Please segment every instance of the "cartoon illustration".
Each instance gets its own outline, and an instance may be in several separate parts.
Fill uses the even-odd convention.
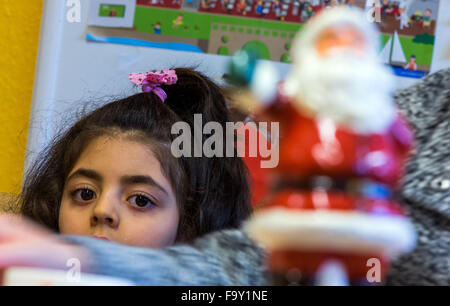
[[[404,66],[404,69],[407,69],[411,71],[417,70],[416,58],[415,55],[411,55],[410,59],[407,65]]]
[[[257,3],[255,11],[257,13],[255,14],[262,15],[263,11],[263,4],[262,0],[258,0]]]
[[[183,25],[183,15],[181,14],[180,13],[174,21],[173,19],[173,26],[174,28],[178,28]]]
[[[321,4],[321,0],[310,0],[310,2],[312,6],[315,13],[319,12],[323,8]]]
[[[154,31],[154,33],[159,35],[162,34],[161,28],[161,24],[162,23],[158,22],[154,25],[153,29]]]
[[[381,10],[382,18],[385,19],[388,13],[391,14],[393,10],[389,0],[383,0]]]
[[[430,16],[432,11],[430,9],[426,9],[426,10],[423,17],[422,18],[421,26],[427,28],[429,28],[431,25],[431,21],[432,21]]]
[[[281,13],[281,8],[280,1],[278,0],[274,0],[273,5],[273,9],[275,13],[275,15],[277,19],[281,19],[282,18]]]
[[[369,0],[183,0],[136,0],[136,8],[132,10],[133,14],[127,22],[127,26],[121,31],[132,45],[135,38],[152,47],[164,42],[164,48],[170,48],[225,55],[231,55],[247,46],[258,46],[264,59],[290,62],[289,47],[296,32],[302,29],[302,25],[324,9],[328,10],[337,6],[344,6],[354,9],[372,9],[376,16],[383,16],[380,22],[373,23],[381,30],[379,39],[381,43],[380,50],[384,50],[383,56],[384,62],[395,67],[394,71],[404,76],[415,77],[422,77],[430,71],[435,38],[439,0],[382,0],[374,2]],[[108,36],[111,43],[118,39],[111,31],[111,38],[107,29],[90,28],[89,31],[102,34],[98,35],[88,35],[90,40],[103,41],[97,37]],[[414,53],[417,57],[416,62],[417,70],[413,71],[403,68]],[[110,13],[109,9],[113,8],[121,15],[120,11],[114,6],[108,5],[104,12]],[[109,18],[109,24],[103,26],[111,27],[111,20],[119,22],[122,18]],[[227,43],[222,41],[222,37],[228,37]],[[178,42],[182,44],[167,44],[167,42]],[[394,39],[394,34],[397,30],[398,39]],[[192,24],[186,24],[186,20],[192,21]],[[129,4],[131,0],[122,0]],[[128,8],[125,12],[132,11]]]
[[[415,22],[420,23],[422,19],[422,11],[418,10],[412,15],[414,16],[411,16],[410,21],[411,21]]]
[[[302,22],[307,22],[310,18],[314,16],[314,10],[312,5],[308,3],[307,5],[306,3],[306,9],[302,14]]]
[[[239,0],[239,2],[237,8],[238,12],[243,15],[246,15],[246,0]]]
[[[209,11],[210,9],[210,5],[209,0],[202,0],[201,5],[201,6],[204,10]]]
[[[384,63],[391,65],[397,75],[407,77],[420,78],[429,73],[431,66],[436,26],[436,12],[439,6],[439,0],[383,0],[381,7],[382,22],[375,23],[380,31],[381,44],[380,55]],[[413,55],[416,55],[411,63],[411,67],[408,66]],[[369,9],[368,5],[365,9]]]
[[[408,28],[409,26],[409,17],[407,15],[406,11],[406,7],[402,6],[399,10],[399,17],[396,18],[399,20],[400,20],[400,30],[403,30],[404,27]]]
[[[255,17],[276,21],[303,23],[302,15],[307,19],[324,8],[329,8],[334,6],[346,4],[351,7],[363,8],[366,0],[186,0],[182,2],[179,0],[136,0],[138,5],[154,6],[159,7],[164,7],[176,9],[178,8],[186,10],[196,10],[207,13],[232,15],[242,17],[256,18]],[[312,13],[307,8],[312,5]],[[308,12],[304,13],[307,9]]]
[[[394,66],[394,67],[398,66],[402,66],[406,63],[406,59],[400,40],[397,30],[392,37],[390,37],[380,54],[380,57],[383,63]]]

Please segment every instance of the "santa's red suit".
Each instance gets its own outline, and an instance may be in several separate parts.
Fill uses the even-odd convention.
[[[377,46],[373,43],[376,33],[363,12],[342,6],[324,11],[311,20],[294,41],[292,71],[279,88],[278,97],[262,104],[261,121],[279,122],[278,165],[272,169],[266,169],[270,185],[270,194],[264,203],[256,209],[246,228],[252,238],[259,242],[268,250],[268,265],[271,271],[284,275],[295,267],[304,276],[317,278],[317,283],[333,284],[333,280],[322,282],[322,274],[329,276],[338,274],[330,271],[344,271],[352,282],[371,281],[367,273],[384,274],[389,261],[401,254],[411,251],[415,244],[415,232],[413,226],[395,200],[395,189],[402,176],[406,157],[413,141],[412,133],[401,115],[397,114],[389,93],[392,89],[389,72],[381,66],[372,54],[376,54]],[[376,261],[380,267],[368,268]],[[353,29],[339,26],[349,24]],[[355,41],[366,41],[362,45]],[[270,134],[272,143],[276,140]],[[317,43],[320,38],[324,45]]]
[[[404,217],[403,211],[393,199],[393,190],[402,176],[405,159],[413,141],[413,136],[407,124],[399,115],[383,133],[359,134],[347,127],[328,120],[308,117],[300,113],[289,103],[276,103],[266,111],[271,120],[280,122],[279,165],[273,169],[267,169],[266,179],[275,178],[272,182],[272,194],[264,207],[267,212],[273,208],[296,212],[315,212],[320,211],[337,212],[340,219],[342,213],[349,212],[356,213],[357,218],[361,216],[395,216]],[[335,247],[325,238],[320,242],[302,241],[298,244],[287,237],[285,241],[277,235],[277,246],[273,247],[268,259],[270,268],[275,271],[285,271],[296,267],[305,274],[313,275],[325,260],[331,258],[337,259],[345,265],[350,279],[362,279],[368,271],[367,263],[370,258],[378,258],[381,262],[383,276],[386,271],[388,261],[384,253],[384,246],[364,245],[364,239],[357,238],[346,245],[337,238]],[[339,224],[336,230],[345,232],[351,230],[345,224],[343,229]],[[288,247],[293,243],[295,248]]]
[[[411,147],[413,138],[412,134],[407,124],[399,115],[385,132],[364,135],[353,132],[351,128],[318,118],[311,118],[301,114],[289,103],[284,103],[279,105],[275,105],[269,112],[277,114],[281,133],[279,149],[280,153],[278,166],[274,171],[286,178],[298,179],[322,175],[338,179],[362,178],[369,179],[394,188],[402,174],[406,155]]]

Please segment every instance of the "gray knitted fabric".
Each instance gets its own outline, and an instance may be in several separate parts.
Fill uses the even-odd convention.
[[[425,78],[414,86],[396,93],[395,99],[414,129],[416,140],[416,147],[407,165],[406,174],[401,190],[402,202],[415,226],[418,233],[418,245],[413,252],[396,260],[390,272],[388,279],[388,285],[450,285],[450,69],[440,71]]]
[[[413,252],[398,259],[393,265],[387,279],[387,285],[450,285],[450,68],[426,77],[414,86],[396,93],[395,98],[400,108],[408,118],[415,132],[416,138],[416,147],[407,165],[407,172],[401,192],[401,199],[418,232],[418,246]],[[89,249],[94,257],[94,272],[102,274],[130,279],[139,285],[262,285],[267,284],[267,272],[264,266],[265,253],[249,239],[244,232],[237,230],[228,230],[211,234],[199,239],[191,246],[175,246],[161,250],[130,247],[91,239],[86,237],[66,237],[71,241]]]
[[[266,285],[266,271],[264,263],[265,253],[251,241],[243,231],[237,230],[226,230],[210,234],[197,240],[191,245],[179,245],[163,249],[151,249],[126,246],[81,236],[64,236],[71,242],[83,246],[89,250],[93,257],[91,273],[128,279],[132,281],[137,285],[152,285],[209,286],[234,285],[253,286]]]

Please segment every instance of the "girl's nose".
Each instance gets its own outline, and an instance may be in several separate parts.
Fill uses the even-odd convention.
[[[98,200],[94,209],[93,214],[91,218],[91,226],[106,225],[112,228],[117,228],[119,224],[119,217],[115,210],[115,204],[105,196]]]

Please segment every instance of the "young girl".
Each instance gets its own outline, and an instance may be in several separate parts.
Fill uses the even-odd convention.
[[[132,74],[129,79],[142,86],[144,92],[106,105],[94,111],[82,119],[66,132],[58,137],[32,168],[25,181],[23,191],[22,214],[56,232],[93,237],[129,245],[149,247],[163,247],[179,242],[188,242],[207,233],[221,229],[238,227],[251,212],[246,166],[239,157],[187,157],[175,158],[171,152],[172,141],[178,136],[171,133],[173,124],[180,121],[187,122],[194,131],[194,114],[201,114],[204,124],[211,121],[218,122],[225,128],[225,122],[230,121],[225,99],[220,88],[205,76],[190,69],[180,68],[174,70],[145,74]]]

